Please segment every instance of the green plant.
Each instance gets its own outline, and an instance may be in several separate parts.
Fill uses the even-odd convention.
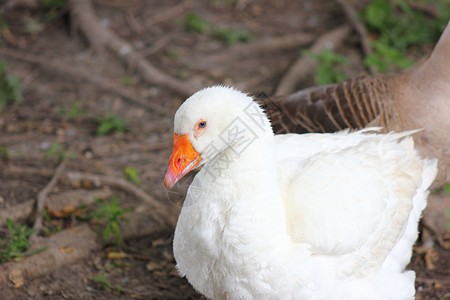
[[[446,209],[445,212],[445,214],[447,218],[446,229],[450,229],[450,209]]]
[[[214,29],[214,35],[219,39],[223,41],[228,45],[231,45],[240,42],[248,42],[250,41],[252,37],[250,33],[246,30],[241,29],[237,29],[226,27],[222,27],[224,28],[218,28]]]
[[[58,224],[58,222],[52,222],[52,220],[46,208],[43,208],[42,213],[43,213],[43,217],[45,222],[43,227],[42,230],[42,234],[45,236],[49,236],[63,230],[62,224]]]
[[[447,215],[447,225],[446,223],[445,228],[450,229],[450,209],[446,209],[445,212],[446,217]]]
[[[69,110],[60,110],[59,113],[65,115],[69,117],[75,117],[80,116],[86,114],[86,111],[85,111],[81,108],[82,104],[81,100],[79,100],[74,102]]]
[[[143,183],[142,182],[139,176],[139,172],[136,168],[132,167],[127,167],[123,170],[126,180],[127,180],[139,186]]]
[[[63,8],[67,5],[67,1],[65,0],[41,0],[40,3],[40,4],[43,8],[50,9],[59,9]]]
[[[108,290],[110,289],[112,285],[110,281],[109,282],[108,277],[109,276],[107,273],[103,272],[102,274],[98,275],[93,278],[94,281],[99,283],[101,284],[103,289]]]
[[[171,58],[175,58],[175,59],[180,57],[180,53],[179,50],[178,50],[174,48],[167,48],[165,52],[166,56],[170,57]]]
[[[98,126],[96,130],[96,134],[99,135],[106,135],[112,133],[124,133],[126,130],[126,121],[122,119],[116,115],[109,113],[97,119]]]
[[[7,145],[0,145],[0,159],[7,160],[11,157],[11,154]]]
[[[9,24],[9,23],[3,15],[0,15],[0,28],[3,29],[8,29],[10,25]]]
[[[326,49],[321,53],[317,54],[307,50],[303,50],[301,53],[304,55],[317,60],[320,64],[316,67],[315,74],[315,81],[317,85],[322,85],[339,82],[346,80],[346,76],[344,72],[334,69],[340,64],[348,64],[348,60],[344,57],[340,55],[335,53],[332,50]]]
[[[0,113],[4,109],[6,105],[16,103],[20,103],[23,101],[23,97],[21,83],[20,79],[13,75],[6,72],[6,64],[0,61]]]
[[[111,235],[113,235],[112,242],[117,246],[122,242],[122,238],[120,226],[120,222],[128,221],[124,215],[132,211],[131,209],[124,209],[120,206],[120,202],[115,195],[109,203],[104,201],[100,199],[95,200],[96,204],[100,206],[91,214],[93,218],[98,221],[106,221],[105,227],[103,231],[102,236],[105,241],[108,240]]]
[[[413,64],[413,60],[406,58],[412,50],[416,51],[422,45],[428,43],[433,43],[438,39],[450,16],[450,6],[441,0],[434,1],[434,5],[437,5],[440,13],[440,17],[436,19],[428,18],[422,13],[411,8],[406,0],[385,1],[383,0],[371,0],[368,6],[362,11],[361,16],[365,22],[374,39],[372,43],[375,52],[365,58],[365,64],[369,66],[374,66],[381,72],[388,72],[393,64],[403,69]]]
[[[109,276],[110,275],[104,272],[103,273],[94,277],[93,280],[98,283],[101,284],[101,288],[105,290],[110,290],[113,288],[115,291],[116,292],[120,294],[126,293],[127,291],[118,285],[115,285],[115,286],[110,282],[108,278]]]
[[[240,42],[246,42],[250,41],[252,37],[251,33],[244,29],[236,29],[228,27],[214,27],[210,25],[208,21],[202,18],[195,14],[190,14],[186,15],[183,21],[185,27],[187,31],[205,34],[211,34],[218,39],[224,41],[226,44],[231,45]]]
[[[450,195],[450,184],[448,184],[443,187],[443,191],[446,195]]]
[[[60,150],[60,144],[57,142],[52,142],[50,149],[48,150],[47,151],[45,155],[46,158],[52,157],[59,156]]]
[[[128,75],[123,75],[121,78],[122,84],[125,86],[130,86],[135,85],[136,82],[135,78],[132,77]]]
[[[210,31],[210,25],[207,20],[204,19],[195,14],[191,13],[191,14],[186,15],[184,19],[184,24],[187,30],[193,32],[201,33],[205,33]]]
[[[28,240],[29,236],[34,232],[34,230],[24,225],[16,224],[10,219],[8,218],[6,222],[8,229],[8,237],[0,239],[0,261],[2,262],[10,260],[17,260],[27,256],[35,254],[45,249],[46,248],[42,248],[29,252],[28,252],[30,247]]]
[[[389,71],[391,65],[395,65],[402,68],[406,68],[412,66],[415,62],[411,59],[407,58],[403,52],[397,49],[386,44],[382,41],[373,41],[374,53],[370,54],[365,58],[364,63],[367,66],[375,66],[379,72],[385,73]]]
[[[75,158],[76,156],[74,153],[61,150],[61,147],[59,143],[57,142],[52,142],[50,149],[45,153],[45,158],[51,158],[62,159],[67,157],[70,158]]]

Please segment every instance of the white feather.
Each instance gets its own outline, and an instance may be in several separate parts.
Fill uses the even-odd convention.
[[[212,87],[196,93],[181,106],[175,118],[175,131],[180,134],[188,134],[194,148],[202,154],[204,166],[196,176],[189,190],[177,224],[174,240],[174,252],[178,270],[200,292],[211,299],[412,299],[414,295],[414,272],[404,270],[410,259],[412,247],[417,237],[417,226],[422,211],[426,205],[427,190],[436,174],[436,160],[421,160],[414,149],[411,132],[402,133],[376,134],[377,127],[354,132],[345,131],[333,134],[292,134],[273,136],[269,121],[250,97],[238,91],[224,87]],[[208,128],[200,137],[195,137],[191,130],[199,119],[207,120]],[[229,134],[240,133],[239,141],[232,141]],[[214,155],[205,153],[216,148]],[[259,119],[258,112],[264,117]]]

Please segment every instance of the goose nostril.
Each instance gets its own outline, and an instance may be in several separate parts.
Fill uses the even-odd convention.
[[[177,158],[176,163],[175,164],[177,168],[179,168],[181,164],[182,160],[181,158]]]

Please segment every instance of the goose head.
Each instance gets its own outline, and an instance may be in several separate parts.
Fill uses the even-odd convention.
[[[183,103],[176,112],[174,120],[173,151],[169,159],[169,165],[164,180],[164,184],[167,189],[171,188],[183,177],[192,170],[213,160],[217,155],[241,142],[250,135],[255,135],[256,130],[263,128],[265,132],[273,133],[269,121],[257,103],[248,95],[229,87],[219,86],[213,86],[201,90],[194,94]],[[233,139],[229,137],[234,133],[239,135]]]

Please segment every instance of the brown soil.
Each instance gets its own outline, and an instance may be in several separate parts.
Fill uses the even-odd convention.
[[[117,56],[103,48],[91,48],[70,18],[67,9],[58,11],[29,6],[33,1],[7,1],[0,8],[9,28],[3,27],[0,41],[1,49],[10,49],[19,55],[14,58],[0,53],[0,60],[8,63],[9,71],[21,79],[25,98],[22,104],[14,104],[0,113],[0,146],[7,146],[10,157],[2,157],[0,164],[0,209],[6,209],[35,198],[51,179],[38,174],[40,170],[57,168],[58,162],[54,157],[45,157],[54,142],[58,142],[62,150],[73,152],[77,158],[67,160],[66,170],[106,175],[121,178],[124,167],[135,167],[141,175],[142,189],[177,214],[184,190],[168,193],[161,184],[171,149],[172,123],[173,113],[185,97],[168,88],[146,82],[133,66],[123,64]],[[187,14],[194,13],[208,20],[211,27],[229,27],[248,30],[252,37],[250,43],[304,32],[317,37],[345,23],[346,19],[340,7],[333,1],[315,0],[293,1],[219,1],[95,0],[94,4],[95,12],[101,23],[144,55],[149,62],[163,72],[195,87],[222,83],[236,86],[254,94],[273,94],[280,79],[298,56],[298,48],[269,52],[260,51],[243,57],[227,56],[227,50],[234,49],[210,33],[203,34],[186,31],[182,21]],[[108,258],[109,247],[91,252],[89,257],[44,276],[25,280],[23,285],[14,287],[12,283],[0,287],[1,299],[202,299],[175,270],[171,247],[173,227],[167,226],[149,235],[126,240],[120,250],[128,254],[126,258],[114,259]],[[450,252],[436,243],[427,248],[421,242],[436,239],[424,233],[416,248],[410,268],[417,271],[417,299],[450,299]],[[73,77],[69,71],[80,68],[90,75],[132,92],[138,98],[143,98],[166,109],[167,113],[157,112],[115,92],[101,87],[87,78]],[[357,35],[351,33],[338,52],[350,58],[351,64],[345,71],[349,77],[358,75],[364,71]],[[95,135],[96,119],[106,113],[112,113],[127,121],[127,133],[102,136]],[[67,217],[61,220],[54,218],[47,226],[73,227],[85,222],[85,218]],[[112,193],[121,197],[123,207],[135,207],[140,203],[134,196],[113,187]],[[15,176],[3,171],[9,166],[27,167],[37,171],[35,175]],[[75,188],[60,182],[51,190],[52,194]],[[41,60],[32,63],[25,55],[33,55]],[[314,84],[312,78],[303,83],[303,87]],[[69,113],[77,105],[82,113]],[[57,70],[52,63],[58,63],[64,70]],[[27,224],[33,225],[34,217],[26,219]],[[100,275],[108,276],[106,281],[97,280]],[[448,247],[448,236],[442,236],[444,242]]]

